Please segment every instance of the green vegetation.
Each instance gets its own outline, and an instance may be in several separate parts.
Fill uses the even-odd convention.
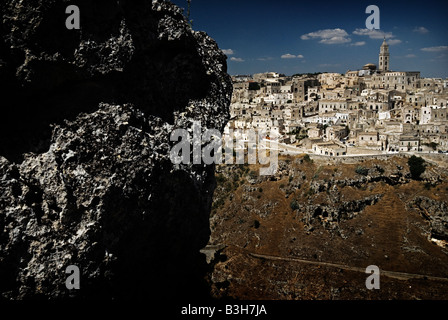
[[[369,169],[361,166],[358,166],[355,170],[356,173],[364,176],[367,176],[369,172]]]
[[[313,161],[307,153],[303,158],[303,160],[309,163],[312,163]]]
[[[409,170],[410,168],[411,177],[415,180],[420,180],[420,176],[425,172],[426,168],[425,160],[423,158],[415,156],[413,156],[408,160]]]
[[[256,179],[258,176],[256,172],[252,170],[249,172],[249,177],[252,179]]]
[[[222,173],[221,173],[217,175],[216,178],[217,184],[219,185],[223,184],[226,180],[226,179]]]
[[[297,127],[295,129],[290,132],[289,131],[289,135],[295,135],[296,140],[302,140],[306,138],[308,138],[307,130],[305,128]]]
[[[299,204],[296,200],[292,200],[290,203],[290,206],[292,210],[298,210],[299,208]]]

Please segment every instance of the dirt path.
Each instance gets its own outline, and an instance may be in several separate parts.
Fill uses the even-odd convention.
[[[248,253],[248,255],[254,258],[261,259],[276,261],[282,261],[300,263],[315,265],[331,267],[352,271],[365,273],[365,268],[353,267],[339,264],[324,262],[313,261],[295,258],[282,257],[251,253]],[[380,274],[388,277],[397,279],[401,280],[416,279],[425,279],[437,281],[448,281],[448,278],[439,277],[408,273],[380,270]]]

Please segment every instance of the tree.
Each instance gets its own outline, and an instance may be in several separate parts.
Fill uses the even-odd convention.
[[[409,170],[410,168],[411,177],[415,180],[419,180],[421,175],[422,174],[423,174],[426,169],[425,160],[422,158],[414,155],[408,160]]]
[[[303,160],[309,163],[313,161],[307,153],[303,158]]]
[[[292,210],[296,210],[300,209],[300,205],[299,204],[296,200],[292,200],[290,203],[290,207]]]
[[[363,166],[358,166],[355,170],[356,173],[361,175],[366,176],[369,174],[369,169],[367,168],[361,167]]]

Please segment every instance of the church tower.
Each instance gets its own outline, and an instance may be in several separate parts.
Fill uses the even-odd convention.
[[[379,60],[379,71],[383,72],[391,70],[390,69],[390,60],[389,47],[387,43],[385,37],[384,40],[382,44],[380,49]]]

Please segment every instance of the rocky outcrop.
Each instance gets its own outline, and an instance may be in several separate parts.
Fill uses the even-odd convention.
[[[304,222],[306,230],[311,231],[313,230],[316,223],[321,223],[327,230],[338,230],[340,221],[345,220],[352,219],[362,212],[367,206],[375,205],[382,197],[382,195],[378,194],[376,195],[369,196],[359,200],[345,201],[335,201],[334,203],[327,205],[318,205],[312,204],[304,205],[298,204],[298,208],[297,212],[302,216],[302,221]]]
[[[204,33],[192,31],[179,8],[166,1],[123,1],[117,2],[77,1],[81,15],[81,30],[65,29],[65,9],[71,2],[50,0],[28,1],[9,0],[1,4],[0,81],[3,101],[8,101],[0,126],[0,297],[4,299],[65,298],[172,298],[205,294],[201,285],[206,258],[198,251],[207,244],[209,236],[209,215],[215,182],[213,165],[173,165],[169,158],[170,134],[175,128],[191,128],[192,121],[201,121],[203,127],[222,130],[229,118],[228,109],[232,88],[230,78],[226,72],[226,58],[215,42]],[[68,265],[78,265],[81,275],[80,290],[68,290],[65,285]]]
[[[439,201],[422,196],[418,196],[409,203],[409,207],[417,209],[427,220],[429,220],[431,232],[431,238],[448,241],[448,205],[443,201]]]

